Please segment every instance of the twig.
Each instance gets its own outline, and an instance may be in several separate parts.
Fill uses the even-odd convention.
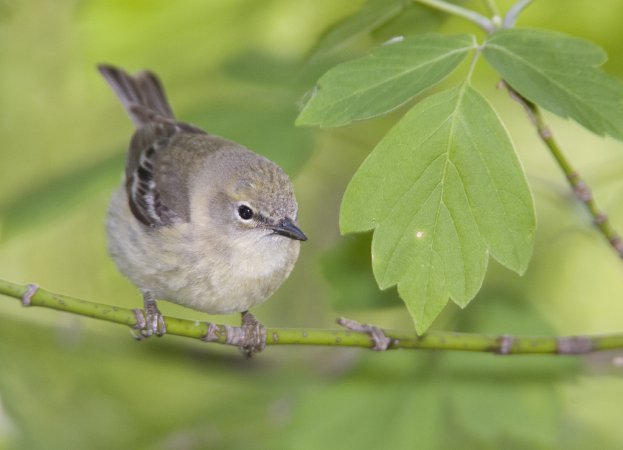
[[[416,2],[447,13],[464,18],[474,23],[488,33],[493,33],[496,29],[496,27],[490,19],[472,10],[450,3],[440,0],[415,0]]]
[[[518,17],[523,10],[524,9],[531,4],[533,0],[518,0],[509,10],[506,15],[502,24],[502,28],[506,29],[514,27],[515,24]]]
[[[381,330],[391,340],[389,348],[469,351],[474,352],[489,352],[501,355],[530,354],[554,354],[575,355],[614,349],[623,349],[623,333],[586,336],[552,337],[544,336],[525,336],[491,335],[445,332],[432,332],[418,337],[413,331]],[[27,293],[29,297],[29,306],[37,306],[49,308],[120,324],[134,328],[137,324],[137,317],[132,309],[118,307],[97,303],[53,293],[39,288],[33,293],[32,285],[20,285],[0,279],[0,294],[22,300]],[[345,330],[266,328],[266,345],[305,345],[373,348],[374,343],[369,334]],[[228,334],[229,326],[169,317],[165,317],[167,334],[200,339],[227,345],[236,345]]]
[[[593,219],[593,223],[617,253],[620,258],[623,259],[623,241],[610,222],[606,213],[600,209],[593,197],[591,189],[567,159],[562,150],[554,138],[551,131],[545,122],[538,106],[521,95],[505,82],[500,82],[507,90],[510,96],[521,105],[527,113],[531,121],[536,128],[539,136],[550,151],[559,166],[566,176],[569,184],[575,195],[586,207]]]

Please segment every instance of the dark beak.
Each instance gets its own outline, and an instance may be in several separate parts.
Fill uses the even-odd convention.
[[[273,226],[272,229],[274,233],[293,239],[302,241],[306,241],[307,239],[306,235],[295,225],[291,219],[285,218]]]

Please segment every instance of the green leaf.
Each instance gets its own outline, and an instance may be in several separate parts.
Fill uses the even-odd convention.
[[[404,40],[401,42],[382,46],[365,56],[339,65],[333,68],[320,78],[317,90],[308,102],[296,121],[298,125],[340,126],[356,120],[367,119],[390,111],[402,105],[421,92],[442,80],[456,68],[475,45],[474,37],[470,35],[447,36],[436,34],[428,34]]]
[[[607,59],[605,52],[598,46],[588,41],[549,31],[540,30],[510,29],[497,32],[490,36],[484,47],[483,54],[488,61],[514,89],[529,100],[562,117],[570,117],[588,129],[600,135],[608,134],[623,141],[623,86],[619,80],[609,75],[599,68]]]
[[[487,252],[505,266],[519,273],[524,273],[532,253],[535,221],[532,199],[523,171],[504,128],[493,110],[483,97],[469,86],[465,84],[430,97],[416,105],[381,141],[360,167],[347,188],[341,208],[340,225],[343,233],[375,229],[372,246],[373,270],[379,286],[384,289],[396,284],[414,320],[418,333],[424,332],[446,304],[448,297],[461,307],[465,306],[480,289],[487,265]]]
[[[343,46],[356,37],[369,33],[386,22],[397,16],[404,9],[406,1],[402,0],[368,0],[361,9],[352,15],[347,17],[333,26],[322,36],[314,49],[310,58],[313,58],[336,49]]]

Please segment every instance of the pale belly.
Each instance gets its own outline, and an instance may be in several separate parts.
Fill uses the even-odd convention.
[[[245,311],[262,302],[272,295],[288,276],[293,267],[299,253],[299,242],[280,236],[268,236],[264,239],[236,243],[234,247],[204,235],[199,239],[196,227],[187,223],[156,229],[145,229],[131,214],[124,191],[119,190],[112,199],[107,225],[109,251],[120,271],[142,291],[150,291],[157,299],[166,300],[205,312],[218,314]]]

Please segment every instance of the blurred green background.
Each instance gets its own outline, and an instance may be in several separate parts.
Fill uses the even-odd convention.
[[[341,194],[358,165],[400,114],[334,130],[297,129],[292,123],[315,78],[334,61],[355,55],[397,31],[406,32],[433,26],[407,18],[310,63],[305,60],[326,27],[359,8],[363,1],[305,0],[192,0],[181,2],[158,0],[1,0],[0,5],[0,139],[0,278],[22,283],[36,282],[50,291],[126,307],[140,306],[140,296],[108,259],[103,228],[108,199],[119,180],[132,125],[95,69],[96,62],[112,62],[132,71],[148,67],[160,73],[178,117],[242,143],[276,161],[293,177],[300,206],[300,223],[310,238],[291,277],[273,298],[253,312],[268,326],[331,327],[339,314],[390,328],[413,327],[394,290],[378,294],[369,270],[369,236],[339,236],[337,220]],[[399,351],[380,354],[350,349],[275,347],[248,361],[235,350],[174,337],[135,342],[123,327],[48,310],[23,309],[17,300],[1,297],[0,302],[0,449],[377,449],[516,449],[617,449],[623,447],[623,368],[612,363],[617,354],[598,354],[583,358],[541,357],[497,357],[492,355]],[[528,272],[522,279],[491,262],[484,289],[465,311],[449,305],[433,329],[550,335],[623,331],[623,265],[592,228],[585,212],[574,202],[560,173],[517,105],[495,88],[496,77],[482,60],[473,80],[499,111],[516,145],[535,196],[538,216],[537,247]],[[623,8],[618,0],[553,0],[532,4],[517,25],[546,27],[594,40],[609,52],[608,72],[623,78]],[[623,230],[623,144],[592,135],[573,123],[547,115],[557,138],[593,187],[597,198],[618,228]],[[206,315],[161,302],[164,314],[207,320]],[[443,32],[479,31],[457,18],[442,23]],[[211,318],[226,323],[238,323],[238,316]],[[467,2],[482,10],[482,1]],[[499,0],[502,10],[513,3]]]

